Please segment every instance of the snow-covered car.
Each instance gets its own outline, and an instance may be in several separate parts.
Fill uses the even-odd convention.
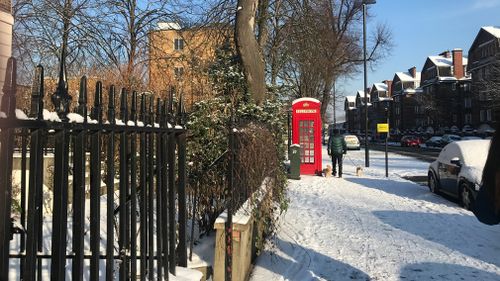
[[[443,146],[448,144],[452,142],[461,140],[461,137],[457,135],[451,134],[446,134],[442,136],[442,140]]]
[[[441,147],[443,143],[442,141],[442,137],[440,136],[433,136],[425,142],[426,146],[429,147]]]
[[[360,150],[360,142],[357,136],[353,135],[344,135],[344,139],[346,143],[346,146],[348,150]]]
[[[467,140],[453,142],[445,146],[441,151],[436,161],[432,162],[429,167],[428,174],[428,184],[430,191],[436,193],[441,192],[452,196],[458,199],[463,207],[469,210],[473,208],[474,203],[479,187],[483,170],[490,145],[490,140]]]

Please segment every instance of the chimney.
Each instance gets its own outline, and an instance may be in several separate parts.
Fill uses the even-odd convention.
[[[416,71],[417,73],[416,68],[415,66],[411,68],[408,70],[408,71],[413,78],[416,78]]]
[[[451,55],[449,50],[447,50],[443,52],[438,55],[446,58],[451,58]]]
[[[452,50],[452,54],[453,70],[455,78],[459,79],[464,77],[464,73],[463,58],[462,49],[457,48]]]
[[[391,97],[392,84],[392,80],[386,80],[382,82],[385,83],[387,86],[387,97]]]

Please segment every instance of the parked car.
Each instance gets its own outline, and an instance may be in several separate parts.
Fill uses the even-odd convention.
[[[430,164],[428,172],[428,186],[431,192],[437,193],[441,192],[452,196],[458,199],[463,207],[469,210],[473,208],[475,199],[478,191],[483,169],[485,164],[490,144],[490,140],[470,140],[466,141],[459,141],[450,143],[444,147],[435,161]]]
[[[357,136],[353,135],[344,135],[344,139],[346,143],[347,149],[349,150],[353,149],[354,150],[360,150],[360,142]]]
[[[461,140],[461,137],[457,135],[451,134],[446,134],[442,136],[443,147],[444,146],[452,142]]]
[[[476,136],[465,136],[461,137],[461,140],[480,140],[483,138]]]
[[[425,142],[426,146],[429,147],[442,147],[443,141],[441,136],[433,136]]]
[[[420,147],[421,142],[420,138],[414,135],[407,135],[402,137],[400,142],[402,147]]]

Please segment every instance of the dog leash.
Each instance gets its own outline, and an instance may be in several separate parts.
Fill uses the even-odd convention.
[[[352,164],[356,167],[360,166],[356,164],[348,154],[346,154],[346,156]]]

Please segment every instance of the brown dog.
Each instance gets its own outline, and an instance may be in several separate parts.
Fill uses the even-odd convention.
[[[331,177],[332,175],[332,167],[331,165],[327,165],[325,169],[323,169],[323,173],[324,177]]]

